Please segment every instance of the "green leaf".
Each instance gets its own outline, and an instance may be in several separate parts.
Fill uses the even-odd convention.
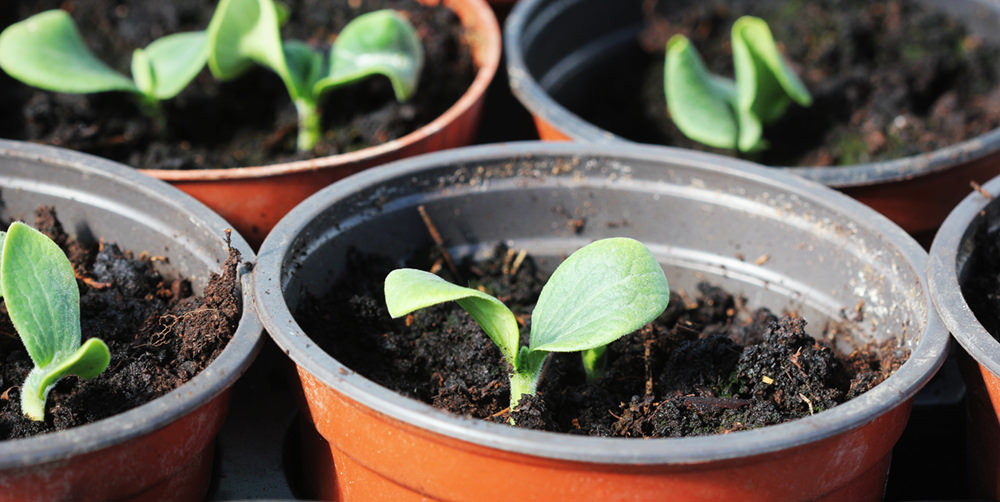
[[[207,32],[201,31],[172,34],[161,38],[151,43],[144,51],[151,66],[155,84],[152,95],[161,100],[173,98],[183,90],[198,74],[205,65],[208,58]]]
[[[280,76],[289,88],[290,94],[296,90],[289,80],[289,75],[279,31],[280,27],[280,17],[277,9],[271,0],[221,0],[207,29],[209,50],[208,63],[212,73],[217,79],[225,80],[237,77],[255,64],[259,64],[269,68]],[[293,100],[299,96],[293,95]]]
[[[740,135],[740,125],[735,111],[736,87],[735,82],[711,74],[706,68],[701,58],[688,39],[682,35],[675,35],[668,42],[665,59],[664,88],[669,113],[676,125],[687,137],[713,147],[728,149],[737,149]]]
[[[534,351],[548,351],[563,352],[587,350],[605,345],[644,326],[663,312],[669,299],[669,288],[663,271],[653,255],[641,242],[627,238],[611,238],[593,242],[570,255],[556,270],[543,288],[532,315],[530,349]]]
[[[141,49],[134,50],[131,62],[131,71],[133,80],[139,91],[146,96],[153,96],[156,85],[155,77],[153,68],[149,58],[145,50]]]
[[[81,333],[80,328],[79,292],[72,266],[62,250],[50,239],[40,232],[22,223],[16,222],[9,227],[3,246],[2,259],[0,263],[0,288],[5,292],[5,300],[9,316],[35,366],[43,367],[70,355],[80,346]]]
[[[2,251],[7,234],[3,231],[0,231],[0,260],[2,260]],[[0,298],[4,297],[3,296],[2,291],[2,280],[0,280]]]
[[[88,93],[112,91],[139,92],[130,79],[112,69],[96,57],[87,47],[70,16],[64,11],[56,9],[40,13],[6,28],[0,36],[0,67],[14,78],[33,86],[50,91],[70,93]]]
[[[312,91],[313,83],[317,81],[323,68],[323,60],[322,55],[307,44],[301,41],[291,40],[283,44],[284,57],[287,63],[289,78],[296,90],[294,95],[305,101],[311,106],[315,107],[315,97]]]
[[[404,101],[410,98],[415,91],[424,60],[423,47],[412,24],[395,10],[384,9],[364,14],[354,19],[340,32],[331,49],[329,64],[329,75],[316,83],[312,94],[318,95],[329,89],[378,74],[384,75],[390,80],[397,100]]]
[[[110,361],[110,353],[108,347],[102,340],[95,338],[90,338],[75,351],[45,367],[37,367],[32,370],[22,386],[22,411],[34,420],[44,420],[44,407],[48,394],[60,379],[66,376],[75,375],[84,380],[94,378],[106,369]]]
[[[806,87],[794,72],[784,62],[766,22],[760,18],[749,16],[743,16],[736,21],[732,28],[732,45],[738,97],[738,107],[743,110],[750,110],[765,124],[780,118],[792,99],[803,106],[809,106],[813,100]]]
[[[455,301],[470,314],[500,349],[507,361],[516,368],[519,334],[516,319],[509,309],[501,302],[492,296],[477,290],[454,285],[433,274],[419,270],[405,268],[392,271],[385,279],[384,288],[386,305],[389,313],[395,319],[417,310],[448,301]]]

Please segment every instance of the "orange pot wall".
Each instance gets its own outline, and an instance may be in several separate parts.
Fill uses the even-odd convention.
[[[984,500],[1000,500],[1000,418],[1000,379],[986,368],[974,361],[965,351],[960,351],[960,366],[967,389],[966,407],[969,424],[967,432],[966,451],[968,470],[968,479],[971,496],[980,497]]]
[[[983,183],[1000,174],[1000,152],[995,152],[981,158],[962,163],[939,172],[895,181],[882,182],[864,186],[836,188],[842,192],[882,213],[928,247],[939,226],[951,211],[971,190],[970,181]],[[556,127],[535,115],[534,119],[540,139],[548,141],[569,141],[569,137]]]
[[[394,500],[398,501],[435,499],[476,501],[497,500],[538,501],[624,500],[689,501],[707,500],[748,501],[802,500],[853,501],[881,500],[892,447],[902,433],[912,404],[909,400],[866,425],[820,441],[778,452],[746,458],[687,465],[648,465],[640,466],[586,463],[542,458],[492,449],[436,434],[390,418],[349,399],[318,381],[300,367],[298,371],[309,415],[318,432],[304,450],[314,471],[305,475],[313,483],[311,496],[327,500],[360,501]]]
[[[500,57],[500,35],[495,16],[484,0],[419,0],[426,4],[442,4],[455,11],[467,30],[467,39],[479,70],[471,87],[456,103],[437,119],[402,138],[355,152],[303,161],[268,166],[180,171],[158,170],[141,170],[146,174],[169,182],[206,204],[228,221],[256,248],[276,222],[302,200],[329,184],[355,172],[401,158],[438,150],[468,145],[474,140],[478,127],[485,92],[497,69]]]
[[[53,462],[0,471],[0,502],[33,500],[56,501],[69,500],[80,501],[123,500],[146,501],[190,501],[204,498],[211,480],[214,439],[222,424],[229,404],[230,394],[228,390],[191,413],[163,428],[126,442],[96,451]]]

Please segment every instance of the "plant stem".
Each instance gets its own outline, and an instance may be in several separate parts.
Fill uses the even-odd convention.
[[[44,371],[35,366],[31,371],[23,384],[21,388],[21,410],[27,417],[34,421],[40,421],[44,420],[45,407],[46,397],[39,398],[41,382],[44,376]],[[47,396],[47,391],[43,393]]]
[[[537,388],[538,374],[532,374],[529,372],[515,372],[510,374],[510,407],[511,411],[515,410],[520,400],[523,395],[535,395]]]
[[[297,141],[297,147],[299,151],[309,151],[313,149],[321,136],[321,119],[318,108],[315,104],[302,100],[296,100],[295,104],[298,115],[299,127]]]
[[[596,348],[581,351],[581,358],[586,376],[586,380],[588,384],[593,384],[600,380],[603,376],[607,360],[603,357],[608,346],[604,345]]]

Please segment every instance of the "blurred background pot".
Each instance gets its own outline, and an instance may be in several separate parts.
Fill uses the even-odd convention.
[[[274,340],[295,363],[304,398],[303,411],[318,433],[306,434],[306,477],[313,480],[306,497],[348,500],[488,499],[555,500],[626,498],[637,500],[873,500],[882,496],[892,447],[906,424],[912,396],[935,372],[945,358],[947,335],[930,306],[923,274],[927,255],[902,230],[872,210],[836,192],[787,174],[720,157],[661,147],[530,142],[452,150],[401,161],[344,179],[304,201],[278,224],[262,246],[255,274],[254,292],[262,321]],[[527,430],[453,416],[374,384],[323,352],[302,330],[292,314],[307,294],[322,295],[344,272],[348,249],[402,260],[431,243],[416,207],[423,204],[454,255],[485,253],[499,240],[543,258],[562,256],[597,238],[624,235],[644,241],[663,264],[673,290],[691,290],[704,279],[747,298],[748,306],[794,310],[810,321],[811,334],[819,335],[826,321],[842,322],[842,312],[865,302],[865,319],[856,325],[856,342],[898,338],[913,355],[896,373],[867,393],[830,410],[784,424],[725,435],[646,440],[596,438]]]
[[[466,41],[470,46],[478,71],[472,84],[456,103],[436,119],[407,135],[385,143],[353,152],[301,161],[263,166],[194,170],[141,170],[146,174],[167,181],[206,204],[225,218],[256,247],[275,223],[296,204],[326,185],[358,171],[393,160],[432,151],[469,145],[476,136],[485,92],[499,65],[501,49],[499,26],[491,9],[484,0],[420,0],[427,5],[441,3],[455,12],[466,29]]]
[[[593,142],[628,141],[583,119],[561,103],[568,99],[576,101],[600,99],[601,88],[588,75],[608,72],[608,61],[626,59],[644,26],[643,1],[605,2],[598,0],[524,0],[517,4],[505,23],[505,47],[511,90],[533,116],[541,139],[549,140],[569,140]],[[949,212],[967,192],[969,180],[982,182],[1000,173],[1000,128],[985,134],[938,150],[899,159],[845,166],[817,167],[778,167],[837,189],[874,208],[926,243]],[[921,2],[965,23],[971,32],[987,40],[996,41],[1000,32],[1000,4],[987,0],[962,0],[951,2]],[[694,2],[670,0],[669,4],[680,9]]]
[[[0,500],[196,500],[205,496],[211,477],[215,436],[222,424],[229,404],[229,389],[250,364],[259,349],[261,328],[253,311],[248,287],[244,289],[242,316],[238,328],[226,348],[207,368],[177,389],[135,409],[90,424],[28,438],[0,442]],[[190,277],[195,291],[200,292],[213,272],[218,272],[228,253],[225,232],[229,225],[203,205],[164,183],[141,175],[133,169],[99,158],[60,149],[0,140],[0,181],[4,218],[28,216],[41,204],[55,206],[67,231],[85,240],[100,237],[128,249],[167,257],[161,270],[169,274]],[[253,251],[238,233],[232,232],[232,244],[246,260],[254,260]],[[249,285],[249,271],[242,270],[242,283]]]

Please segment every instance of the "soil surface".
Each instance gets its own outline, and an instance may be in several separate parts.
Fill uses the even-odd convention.
[[[578,354],[552,354],[544,370],[537,397],[524,397],[514,414],[517,426],[588,435],[634,437],[672,437],[722,433],[779,423],[831,408],[875,386],[904,363],[909,353],[895,343],[863,346],[851,354],[839,354],[826,343],[804,333],[805,321],[793,315],[776,316],[766,309],[746,310],[741,299],[709,284],[702,284],[695,299],[672,292],[667,310],[652,324],[609,345],[604,378],[594,385],[587,385]],[[504,423],[510,417],[508,367],[500,352],[469,316],[453,302],[419,311],[393,322],[385,310],[380,281],[371,284],[372,277],[383,278],[392,267],[386,260],[354,255],[348,259],[350,274],[324,297],[306,299],[297,316],[302,327],[330,354],[354,370],[380,384],[453,413]],[[545,279],[530,256],[516,266],[517,254],[500,246],[489,262],[461,264],[459,280],[429,260],[418,260],[417,268],[430,269],[454,282],[479,287],[501,299],[527,325],[522,327],[522,343],[526,343],[531,310]]]
[[[67,235],[58,220],[53,208],[42,207],[36,212],[35,227],[57,242],[67,254],[77,274],[81,300],[81,323],[83,338],[98,337],[110,347],[111,359],[108,368],[96,378],[85,382],[74,376],[63,378],[49,394],[44,422],[35,422],[22,415],[20,408],[20,386],[33,366],[7,315],[5,305],[0,309],[0,440],[26,437],[90,423],[136,407],[175,389],[201,371],[221,352],[235,332],[242,311],[237,268],[240,253],[231,248],[221,275],[212,274],[203,296],[194,296],[186,278],[165,278],[154,270],[154,261],[164,259],[143,254],[137,257],[110,242],[88,246]]]
[[[974,250],[969,257],[969,261],[966,266],[969,271],[965,274],[967,278],[962,285],[962,292],[971,309],[985,329],[995,338],[1000,339],[1000,228],[989,229],[989,225],[980,225],[973,239]]]
[[[425,66],[414,98],[403,104],[396,102],[387,78],[374,77],[326,94],[322,111],[325,135],[311,154],[296,151],[296,113],[281,79],[266,69],[255,69],[237,79],[221,84],[206,69],[177,97],[163,102],[167,128],[163,131],[140,113],[134,99],[126,93],[76,95],[52,93],[31,88],[0,74],[0,137],[42,142],[100,155],[138,168],[161,169],[221,168],[260,165],[353,151],[398,138],[435,119],[456,102],[472,82],[476,72],[471,52],[463,42],[464,31],[455,13],[442,6],[424,7],[414,0],[289,0],[290,18],[282,30],[282,38],[303,40],[326,51],[341,28],[360,13],[383,8],[394,8],[405,12],[417,29],[426,50]],[[64,8],[76,21],[85,40],[98,57],[128,76],[132,52],[167,34],[205,29],[217,3],[200,0],[172,0],[166,3],[141,0],[6,0],[0,23],[8,23],[47,9]]]
[[[732,79],[731,24],[743,14],[757,15],[767,21],[790,67],[799,74],[814,97],[813,106],[804,109],[793,103],[783,118],[765,129],[764,137],[772,144],[768,151],[746,157],[769,165],[808,166],[844,165],[891,159],[935,150],[980,135],[1000,125],[1000,47],[965,31],[963,26],[914,1],[825,0],[689,2],[686,9],[676,9],[676,2],[643,0],[648,22],[642,36],[598,71],[576,80],[587,82],[587,89],[574,98],[557,92],[555,97],[584,119],[628,139],[735,155],[731,152],[709,148],[684,137],[668,117],[663,88],[664,48],[669,37],[680,32],[690,38],[712,72]]]

